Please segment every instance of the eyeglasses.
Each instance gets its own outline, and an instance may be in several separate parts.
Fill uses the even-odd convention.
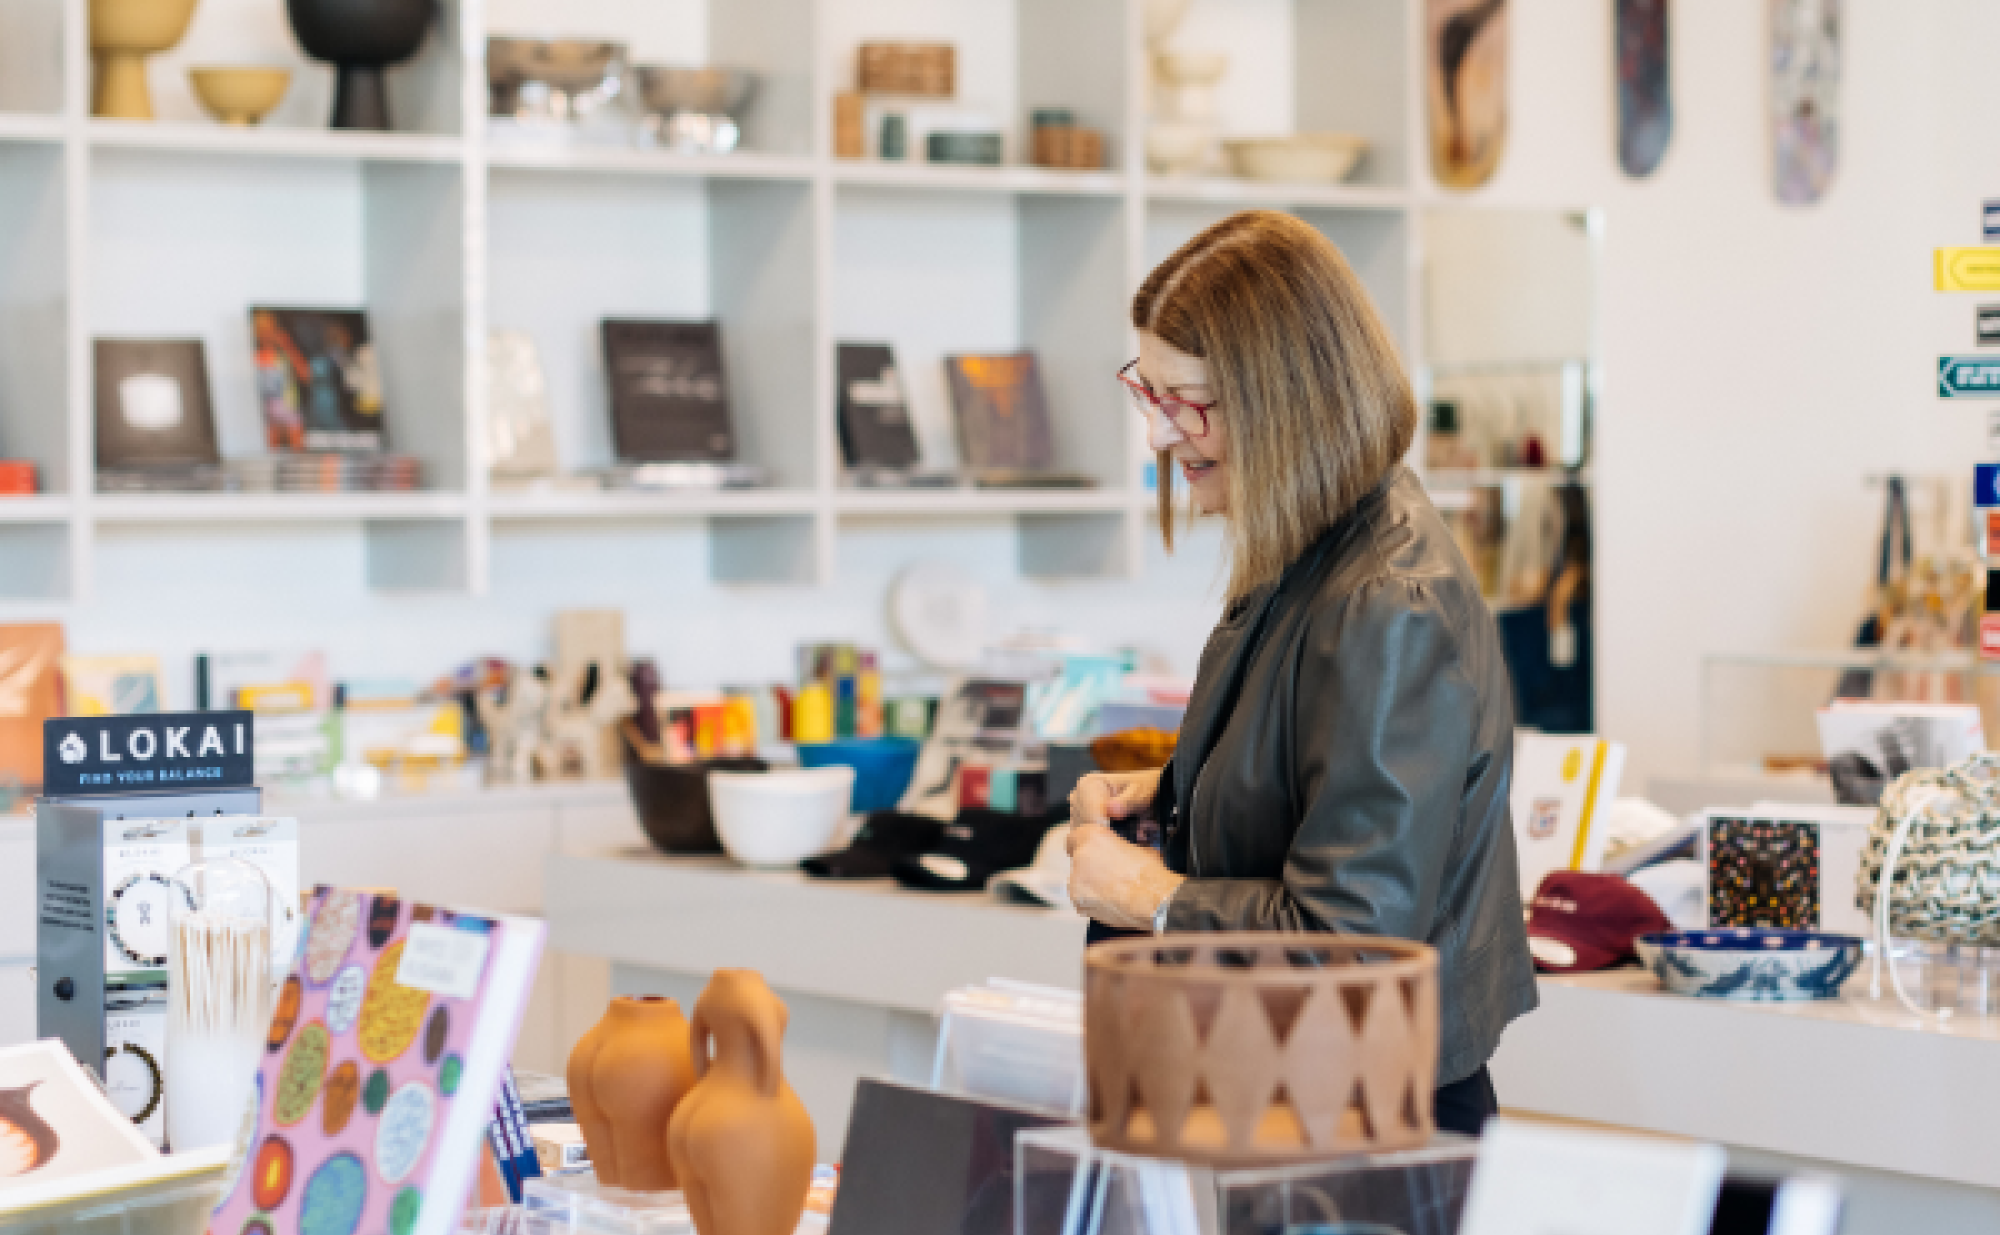
[[[1208,413],[1218,404],[1214,401],[1198,403],[1181,399],[1171,394],[1157,394],[1136,374],[1139,361],[1135,359],[1119,370],[1117,378],[1126,389],[1136,409],[1142,417],[1150,411],[1161,416],[1188,438],[1206,437],[1210,429]]]

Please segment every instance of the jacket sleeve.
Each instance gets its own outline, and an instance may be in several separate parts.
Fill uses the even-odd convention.
[[[1464,782],[1471,759],[1480,702],[1460,659],[1458,638],[1441,598],[1429,581],[1390,578],[1370,582],[1311,618],[1294,674],[1292,775],[1302,816],[1280,879],[1194,878],[1181,885],[1172,898],[1165,927],[1170,931],[1272,930],[1349,932],[1423,940],[1431,936],[1445,872],[1457,839]]]

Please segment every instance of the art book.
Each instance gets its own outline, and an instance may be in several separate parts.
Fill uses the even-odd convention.
[[[60,661],[68,714],[75,716],[125,715],[160,711],[161,671],[158,657],[150,654],[127,655],[64,655]]]
[[[94,341],[95,460],[99,470],[142,471],[150,469],[185,469],[220,463],[203,343],[196,340],[100,339]]]
[[[488,1131],[543,942],[543,924],[516,917],[473,915],[352,890],[320,888],[314,895],[297,961],[279,993],[239,1147],[240,1172],[228,1184],[209,1224],[210,1235],[238,1235],[251,1229],[275,1235],[352,1235],[356,1232],[440,1235],[454,1230],[488,1149]]]
[[[60,623],[0,624],[0,776],[12,776],[19,784],[39,786],[43,781],[43,725],[46,720],[64,714],[60,661],[65,649],[64,629]]]
[[[364,313],[354,310],[257,307],[251,310],[254,360],[269,449],[276,451],[380,451],[384,445],[384,410],[381,368]]]
[[[910,419],[907,399],[891,347],[883,344],[842,343],[837,346],[838,425],[844,460],[850,468],[907,469],[919,463],[919,450]]]
[[[619,460],[628,462],[727,461],[736,455],[718,323],[702,322],[604,320],[601,330],[610,395],[614,449]]]
[[[1516,737],[1514,775],[1509,801],[1515,829],[1523,901],[1531,900],[1543,877],[1554,870],[1600,871],[1609,835],[1602,822],[1617,794],[1626,754],[1624,745],[1590,736],[1523,733]]]
[[[1048,472],[1054,461],[1053,435],[1046,397],[1036,357],[1030,352],[1001,355],[958,355],[945,357],[947,377],[965,465],[976,472]]]
[[[76,1180],[93,1173],[148,1164],[158,1159],[158,1152],[125,1115],[116,1110],[59,1041],[47,1040],[0,1050],[0,1214],[20,1203],[15,1190]]]

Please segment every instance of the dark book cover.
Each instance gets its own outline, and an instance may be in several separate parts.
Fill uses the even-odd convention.
[[[910,468],[919,462],[919,450],[909,416],[907,401],[892,349],[882,344],[841,343],[837,345],[838,424],[844,460],[848,467]]]
[[[610,394],[614,448],[621,462],[724,461],[733,459],[736,452],[717,322],[604,320],[602,336]]]
[[[1034,353],[1025,352],[1016,354],[947,356],[945,362],[952,403],[957,421],[964,464],[970,469],[1027,472],[1050,470],[1054,457],[1053,437],[1045,393]]]
[[[380,364],[363,312],[355,310],[252,307],[251,312],[254,361],[268,447],[274,451],[378,451],[384,447],[384,412]]]
[[[202,341],[198,340],[97,339],[94,344],[96,466],[100,469],[167,469],[219,464],[220,459]]]

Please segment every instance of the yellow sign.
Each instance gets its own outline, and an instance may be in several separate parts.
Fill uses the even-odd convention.
[[[1935,288],[1939,291],[1967,291],[1990,292],[2000,291],[2000,247],[1955,247],[1935,249]]]

